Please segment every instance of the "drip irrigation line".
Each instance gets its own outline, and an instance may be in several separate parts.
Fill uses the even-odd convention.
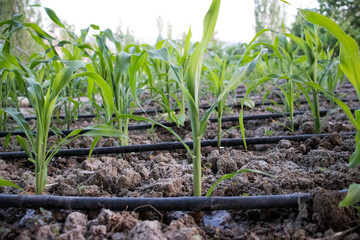
[[[290,113],[286,112],[287,113],[279,113],[265,114],[247,115],[243,116],[243,120],[245,121],[252,120],[271,119],[282,118],[285,116],[287,117],[290,116]],[[230,117],[226,117],[222,118],[222,122],[235,122],[239,121],[239,116],[232,116]],[[328,109],[324,110],[320,110],[320,114],[321,116],[325,116],[328,112],[332,111],[332,109]],[[294,111],[293,113],[294,117],[296,115],[301,115],[306,113],[306,111]],[[212,122],[217,122],[217,118],[210,118],[209,120]],[[353,112],[359,108],[350,108],[351,112]]]
[[[137,110],[132,113],[134,115],[139,115],[146,114],[150,115],[158,113],[164,113],[164,109],[149,109],[144,111],[142,110]],[[283,105],[283,101],[279,100],[277,101],[264,101],[266,102],[259,101],[255,101],[254,105],[256,106],[260,106],[262,105],[266,106],[270,105],[274,105],[274,103],[278,104]],[[95,114],[79,114],[78,117],[79,119],[88,118],[94,118],[98,116]],[[241,104],[237,103],[239,104],[233,104],[225,106],[225,107],[232,108],[241,108]],[[353,99],[344,99],[341,101],[345,102],[353,101],[351,102],[357,102],[360,100],[356,98]],[[23,118],[28,121],[31,120],[35,120],[38,118],[35,116],[29,116]],[[212,106],[208,105],[203,105],[198,107],[201,109],[207,110]],[[295,103],[304,104],[308,103],[307,102],[307,101],[303,99],[299,101],[295,101]],[[64,114],[59,116],[54,116],[53,119],[59,118],[60,119],[65,119],[65,118]],[[180,108],[176,108],[172,111],[179,112]],[[185,108],[186,112],[189,109]],[[112,116],[115,117],[115,115]]]
[[[92,154],[115,154],[137,152],[154,151],[169,150],[182,149],[186,149],[181,142],[164,142],[162,143],[134,145],[110,147],[104,147],[94,148]],[[247,145],[264,144],[275,144],[282,140],[288,140],[297,142],[304,141],[309,138],[318,137],[323,138],[331,135],[329,134],[305,134],[303,135],[282,136],[268,137],[254,137],[246,138]],[[86,156],[90,153],[90,148],[80,148],[76,149],[61,149],[54,157],[77,156]],[[17,152],[0,152],[0,159],[13,159],[26,158],[28,157],[25,151],[19,151]],[[221,147],[243,146],[243,138],[232,138],[230,139],[221,139]],[[217,140],[201,140],[201,146],[204,147],[210,146],[213,147],[217,147]],[[340,135],[355,135],[357,132],[343,132],[345,133],[340,133]],[[193,141],[186,141],[185,144],[192,148],[193,146]]]
[[[254,120],[269,119],[273,119],[282,118],[285,116],[290,116],[290,113],[273,113],[271,114],[265,114],[247,115],[243,116],[243,120],[246,121]],[[160,125],[156,124],[155,125],[151,124],[140,124],[136,125],[130,125],[128,126],[128,130],[138,130],[149,129],[153,127],[160,127]],[[15,131],[13,132],[7,131],[3,132],[0,132],[0,137],[4,137],[11,133],[12,135],[16,135],[25,136],[25,132]],[[238,122],[239,120],[239,116],[231,116],[229,117],[224,117],[222,118],[222,122]],[[163,122],[159,123],[161,124],[168,127],[172,127],[176,126],[176,122]],[[69,134],[76,129],[71,129],[73,130],[61,130],[62,134],[65,136]],[[328,112],[332,111],[331,109],[328,109],[324,110],[320,110],[320,115],[323,116],[327,114]],[[294,111],[293,115],[301,115],[305,113],[307,111]],[[216,122],[219,120],[215,117],[209,118],[210,123],[211,122]],[[90,131],[90,130],[83,129],[80,133],[84,133]],[[51,131],[47,134],[50,136],[56,134],[52,131]],[[350,109],[353,113],[357,108],[350,108]],[[189,121],[184,122],[189,124]]]
[[[355,89],[345,89],[341,91],[335,91],[332,93],[337,94],[347,94],[352,93],[356,94],[356,93]],[[241,93],[243,92],[240,92],[236,94],[235,97],[238,98],[243,98],[246,96]],[[319,95],[324,96],[326,96],[321,92],[320,91]],[[303,96],[303,93],[300,93],[300,96]],[[280,91],[280,89],[276,89],[279,91]]]
[[[0,194],[1,209],[10,207],[19,208],[30,208],[61,209],[84,210],[100,210],[104,208],[112,210],[121,211],[125,210],[130,211],[153,211],[154,209],[162,211],[203,211],[226,210],[239,210],[260,209],[283,208],[294,208],[298,207],[298,199],[302,198],[308,201],[311,197],[310,193],[293,193],[295,194],[273,195],[266,195],[239,197],[180,197],[158,198],[137,198],[107,197],[77,197],[61,196],[39,195],[12,195]],[[345,192],[348,190],[342,190],[339,192]]]

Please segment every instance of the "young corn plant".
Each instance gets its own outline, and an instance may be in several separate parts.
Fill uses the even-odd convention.
[[[138,96],[141,90],[140,81],[138,81],[140,73],[145,62],[146,62],[147,54],[145,50],[141,51],[139,46],[133,44],[125,46],[125,47],[122,51],[120,46],[116,47],[119,53],[114,54],[106,44],[106,39],[108,39],[116,44],[113,34],[108,28],[96,36],[97,41],[95,54],[91,58],[92,63],[87,65],[88,72],[96,72],[107,82],[111,89],[114,103],[114,110],[115,116],[126,114],[132,114],[134,106],[138,105]],[[128,132],[129,118],[117,118],[117,125],[119,129],[123,133],[120,139],[120,146],[128,145]],[[92,98],[93,87],[93,83],[89,82],[88,94],[90,99]],[[110,122],[104,119],[104,121],[108,126]],[[102,95],[102,99],[106,96]],[[95,139],[94,143],[98,141]]]
[[[237,68],[228,84],[219,95],[212,106],[200,118],[199,109],[199,101],[200,81],[202,66],[203,54],[213,34],[217,19],[220,7],[221,0],[213,0],[211,5],[204,19],[202,39],[195,49],[190,58],[185,75],[185,79],[182,78],[182,67],[176,66],[172,64],[169,54],[166,48],[162,48],[154,51],[148,51],[148,53],[151,58],[160,59],[164,61],[169,65],[172,76],[179,85],[182,92],[185,98],[190,119],[193,141],[193,148],[192,152],[193,160],[193,176],[194,196],[201,196],[201,138],[206,131],[208,120],[211,114],[215,109],[218,104],[228,93],[234,86],[238,86],[252,71],[255,67],[259,57],[264,52],[262,52],[253,60],[245,66]]]
[[[183,125],[186,118],[185,109],[185,99],[179,87],[177,82],[171,79],[170,69],[168,65],[160,60],[159,59],[149,58],[148,61],[148,65],[152,68],[150,68],[154,74],[156,78],[152,82],[149,87],[152,93],[157,93],[160,98],[159,102],[162,107],[168,116],[168,120],[172,122],[176,122],[177,126]],[[173,40],[163,40],[156,43],[155,49],[167,48],[169,53],[170,58],[176,60],[176,66],[182,66],[185,72],[187,64],[190,57],[189,53],[191,52],[190,45],[191,32],[190,28],[189,31],[185,41],[184,41],[183,45]],[[175,109],[177,106],[180,110],[178,114],[176,114]],[[171,99],[175,100],[173,105]]]
[[[304,83],[309,82],[317,84],[319,81],[318,77],[319,73],[319,65],[318,63],[320,59],[320,55],[322,51],[322,44],[320,40],[316,34],[310,34],[310,32],[305,29],[305,40],[301,38],[289,33],[290,34],[284,33],[283,35],[290,38],[305,54],[307,62],[307,64],[304,70],[305,74],[304,80]],[[302,87],[300,81],[296,84],[305,96],[312,111],[314,122],[315,129],[314,130],[315,134],[320,134],[321,130],[320,120],[319,99],[319,90],[315,88],[311,88],[312,100],[308,95],[306,89]]]
[[[209,77],[213,84],[213,90],[215,98],[217,98],[221,93],[224,88],[224,82],[226,74],[226,68],[227,64],[226,57],[222,60],[216,55],[215,54],[215,59],[217,60],[219,65],[221,69],[216,69],[212,70],[210,67],[206,67],[206,68],[209,73]],[[217,148],[219,149],[221,148],[222,130],[221,132],[222,119],[226,102],[226,99],[228,94],[226,94],[219,102],[217,107],[216,114],[218,127],[217,140]],[[216,71],[217,73],[214,72]]]
[[[26,90],[26,96],[34,109],[37,117],[36,133],[35,137],[29,125],[25,120],[22,114],[10,108],[3,109],[18,123],[20,128],[25,134],[27,141],[20,136],[16,136],[19,143],[29,157],[29,161],[35,164],[35,194],[42,194],[46,186],[47,178],[47,167],[54,156],[59,150],[62,145],[75,137],[78,137],[80,130],[75,130],[65,138],[55,142],[47,151],[48,135],[56,102],[60,93],[73,78],[79,77],[88,76],[94,79],[108,97],[106,101],[107,116],[110,120],[113,110],[112,94],[109,87],[101,77],[94,73],[83,72],[85,73],[72,74],[77,70],[84,65],[79,61],[68,63],[68,66],[59,71],[49,88],[44,96],[41,85],[36,81],[34,76],[24,77],[24,81]],[[90,128],[91,131],[84,134],[88,136],[97,136],[100,134],[106,136],[119,136],[119,131],[104,125],[99,125]]]
[[[325,28],[333,35],[337,38],[340,43],[340,67],[355,89],[360,101],[360,56],[359,47],[354,39],[348,35],[334,22],[328,18],[319,14],[310,11],[299,9],[304,18],[310,22]],[[349,163],[349,168],[354,168],[359,165],[360,161],[360,110],[355,110],[355,118],[353,115],[348,106],[342,101],[336,98],[332,99],[340,106],[355,128],[357,132],[355,136],[356,144],[355,152],[351,155]],[[348,193],[345,199],[339,203],[342,206],[351,206],[359,202],[360,202],[360,184],[354,183],[350,185]],[[326,94],[326,91],[319,85],[314,85],[315,88],[322,89]],[[327,95],[331,98],[331,93]]]
[[[278,85],[278,87],[282,93],[281,98],[283,101],[285,107],[284,111],[289,113],[289,117],[285,116],[287,117],[290,123],[290,126],[284,126],[287,128],[291,131],[293,132],[294,130],[294,103],[295,97],[294,84],[292,79],[288,78],[285,79],[286,82],[284,87]],[[284,36],[280,36],[275,39],[275,45],[282,53],[282,59],[285,59],[287,63],[286,66],[286,72],[291,75],[293,74],[293,70],[295,59],[295,55],[292,50],[290,43]],[[282,70],[283,72],[284,74],[284,70]]]
[[[16,74],[12,71],[14,71],[9,63],[0,60],[0,88],[1,86],[0,95],[0,109],[3,109],[11,105],[17,105],[18,103],[17,97],[19,92],[16,88]],[[7,128],[8,116],[6,113],[0,113],[0,131],[6,131]],[[1,55],[0,58],[1,60]]]

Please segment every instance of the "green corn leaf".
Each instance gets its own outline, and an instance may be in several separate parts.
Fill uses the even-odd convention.
[[[40,85],[33,76],[30,78],[24,78],[27,91],[26,94],[28,99],[30,103],[33,107],[36,112],[42,110],[44,105],[44,97],[41,86]]]
[[[243,121],[243,108],[241,108],[239,116],[239,125],[241,132],[242,137],[245,150],[247,151],[247,147],[245,135],[245,127]]]
[[[115,81],[119,81],[120,77],[127,71],[130,65],[131,55],[123,51],[121,52],[116,57],[114,71],[114,75]]]
[[[221,1],[219,0],[213,0],[211,5],[204,19],[203,26],[203,33],[202,38],[199,44],[191,56],[190,59],[186,74],[186,86],[194,101],[197,108],[199,103],[198,94],[200,86],[200,80],[201,70],[202,66],[203,54],[213,34],[217,20]]]
[[[222,92],[220,93],[215,102],[204,114],[200,122],[200,133],[199,131],[201,137],[205,132],[207,127],[207,122],[211,114],[221,99],[223,99],[228,93],[230,91],[235,87],[239,86],[252,72],[254,69],[257,63],[259,57],[267,52],[267,49],[262,49],[259,55],[248,64],[245,66],[236,69],[228,83],[224,88]]]
[[[126,137],[120,130],[111,126],[103,124],[100,124],[85,128],[85,130],[90,130],[84,133],[80,135],[82,135],[82,136],[101,137],[118,137],[118,138],[122,137]]]
[[[109,52],[104,49],[104,51],[102,52],[105,65],[106,69],[106,70],[108,73],[112,73],[113,71],[113,63],[111,59],[111,57],[109,53]]]
[[[272,31],[269,29],[263,29],[259,31],[251,41],[250,40],[249,46],[251,46],[256,39],[262,34],[268,31]]]
[[[32,131],[31,130],[29,125],[24,118],[22,114],[18,112],[13,109],[9,108],[5,108],[4,111],[10,115],[17,123],[22,131],[25,133],[26,137],[30,144],[32,149],[35,149],[35,139]]]
[[[360,100],[360,58],[359,47],[354,39],[348,35],[334,22],[328,18],[317,13],[305,10],[299,9],[300,13],[304,16],[305,19],[314,24],[320,25],[328,30],[339,40],[340,44],[340,66],[343,71],[350,81],[355,88],[355,89]]]
[[[165,126],[162,124],[149,118],[142,117],[129,114],[117,114],[115,118],[114,118],[108,123],[110,124],[120,118],[128,118],[132,119],[136,121],[144,121],[149,122],[153,124],[158,125],[164,128],[174,135],[183,145],[190,154],[192,155],[192,153],[190,149],[184,142],[180,136],[176,133],[174,131],[172,128]]]
[[[354,153],[352,153],[352,154],[349,161],[349,168],[354,168],[359,165],[360,161],[360,132],[358,131],[355,136],[356,145]]]
[[[146,50],[150,58],[155,59],[159,59],[165,61],[170,67],[170,72],[174,79],[179,84],[183,84],[182,72],[182,68],[174,65],[171,62],[170,56],[168,50],[165,48],[160,48],[162,49],[154,50]]]
[[[50,127],[50,129],[54,134],[58,136],[62,136],[63,134],[61,130],[55,126],[51,126],[53,127]]]
[[[4,25],[10,25],[14,23],[14,21],[12,20],[7,20],[0,22],[0,27]]]
[[[77,77],[83,77],[85,76],[91,78],[100,88],[102,92],[105,105],[106,105],[106,109],[107,119],[110,120],[113,114],[114,109],[113,94],[111,89],[107,82],[98,74],[94,72],[84,72],[82,73],[78,73],[73,75],[72,77],[73,79]]]
[[[136,86],[137,80],[136,75],[143,65],[146,59],[147,55],[146,51],[144,50],[139,56],[135,55],[132,55],[131,58],[131,64],[129,68],[129,82],[131,93],[134,99],[137,99],[136,92]]]
[[[74,72],[85,65],[80,61],[74,61],[69,64],[69,66],[63,69],[57,74],[55,79],[50,89],[51,89],[50,98],[45,100],[50,102],[54,100],[59,94],[62,90],[74,77],[72,77]]]
[[[265,175],[269,177],[275,177],[275,176],[258,170],[248,169],[242,169],[234,173],[232,173],[226,174],[221,177],[212,185],[208,191],[205,196],[208,197],[210,197],[211,194],[219,183],[225,180],[230,179],[237,175],[242,173],[249,172],[257,173]]]
[[[100,27],[99,26],[94,24],[90,24],[90,27],[94,29],[95,30],[100,30]]]
[[[88,78],[88,85],[87,90],[89,101],[90,103],[92,99],[92,95],[94,88],[94,81],[90,78]],[[86,65],[87,71],[90,72],[95,72],[95,68],[94,68],[93,64],[90,63]]]
[[[21,191],[23,191],[23,189],[19,187],[19,186],[12,182],[8,180],[6,180],[2,178],[0,178],[0,187],[14,187]]]
[[[205,66],[205,69],[207,69],[209,73],[209,77],[211,78],[209,78],[214,84],[214,88],[215,92],[219,92],[217,91],[221,90],[221,82],[217,74],[208,67]]]
[[[184,43],[184,47],[183,56],[189,55],[188,54],[190,49],[191,43],[191,38],[192,34],[191,32],[191,28],[190,26],[187,34],[186,39]]]
[[[350,185],[349,188],[348,192],[345,198],[340,202],[340,206],[345,207],[352,206],[359,202],[360,202],[360,184],[356,184],[354,183]]]
[[[65,55],[67,60],[71,61],[74,60],[74,59],[71,52],[66,48],[63,48],[61,49],[62,51]]]
[[[11,138],[12,134],[12,132],[9,132],[6,136],[4,142],[4,148],[7,148],[9,143],[10,143]]]
[[[45,7],[44,8],[47,14],[52,21],[59,26],[63,28],[65,28],[65,27],[54,11],[52,9]]]
[[[29,157],[29,158],[34,159],[34,158],[29,145],[24,138],[18,135],[16,135],[16,138],[18,142],[23,149]]]
[[[252,109],[255,107],[255,102],[250,98],[244,98],[244,100],[243,104],[248,107]]]
[[[298,37],[293,34],[289,34],[286,33],[282,34],[288,37],[295,42],[295,44],[301,48],[305,53],[306,54],[309,65],[310,66],[312,66],[314,64],[315,60],[314,54],[312,50],[306,42],[306,41]]]
[[[341,100],[334,97],[330,95],[326,95],[331,99],[333,99],[336,103],[344,112],[349,119],[352,124],[355,128],[357,132],[360,132],[360,121],[357,119],[355,119],[349,107],[342,101]]]
[[[14,65],[22,70],[26,73],[29,73],[29,70],[23,65],[21,61],[12,55],[8,53],[4,52],[3,51],[1,55],[0,55],[3,59],[9,63]]]
[[[90,147],[90,150],[88,155],[88,159],[90,159],[91,156],[93,151],[97,144],[100,139],[100,137],[95,137]]]
[[[37,33],[39,37],[44,38],[44,39],[55,40],[55,38],[54,38],[39,27],[37,24],[33,23],[24,23],[24,26],[27,27],[31,28],[32,29]]]

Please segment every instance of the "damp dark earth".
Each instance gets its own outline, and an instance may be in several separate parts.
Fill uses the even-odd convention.
[[[22,2],[27,6],[0,3],[1,9],[11,5],[10,9],[40,8],[53,24],[48,34],[33,17],[17,12],[5,19],[0,15],[0,185],[0,240],[54,239],[58,240],[105,239],[117,240],[124,239],[151,240],[174,239],[286,239],[360,239],[359,215],[360,187],[360,109],[360,55],[354,32],[345,32],[329,18],[314,11],[298,9],[299,27],[290,33],[284,23],[279,30],[267,28],[259,31],[250,43],[229,44],[216,39],[216,25],[222,0],[212,0],[203,22],[203,34],[198,43],[191,39],[191,29],[179,39],[163,39],[160,33],[155,45],[137,43],[131,36],[92,24],[77,34],[52,9]],[[25,46],[19,39],[28,39]]]
[[[46,209],[42,208],[36,209],[1,208],[1,239],[190,239],[298,239],[313,238],[336,239],[359,239],[358,218],[356,209],[339,207],[339,202],[347,194],[338,190],[346,189],[351,183],[360,181],[359,169],[348,169],[348,161],[355,148],[354,135],[342,134],[354,129],[341,111],[333,111],[322,125],[322,132],[328,134],[324,137],[311,137],[302,141],[281,140],[277,143],[249,145],[245,152],[244,146],[223,147],[219,150],[215,147],[202,147],[202,196],[222,176],[243,169],[254,169],[273,175],[273,177],[251,172],[243,173],[221,182],[216,187],[211,196],[215,197],[277,195],[297,193],[310,193],[310,198],[298,198],[296,207],[287,208],[239,210],[193,211],[163,211],[155,209],[144,211],[140,208],[133,210],[115,211],[107,209],[96,210]],[[193,173],[192,159],[185,149],[161,150],[117,154],[64,157],[55,157],[48,166],[48,178],[45,194],[55,196],[109,197],[146,197],[159,198],[193,196]],[[1,188],[2,194],[34,194],[35,188],[34,165],[26,159],[5,159],[0,161],[1,176],[18,184],[26,192],[22,193],[13,188]],[[307,128],[312,122],[311,112],[295,116],[296,133],[292,133],[280,124],[285,119],[269,120],[250,120],[245,122],[246,136],[262,138],[267,137],[265,129],[274,132],[273,136],[289,136],[309,133]],[[148,130],[135,130],[129,132],[130,145],[145,144],[176,141],[173,135],[160,127]],[[84,137],[75,140],[65,147],[69,149],[91,147],[92,138]],[[178,129],[174,128],[183,139],[190,140],[190,126],[186,125]],[[208,140],[216,137],[216,124],[211,123],[205,135]],[[98,147],[112,146],[118,140],[113,138],[104,138],[99,142]],[[241,138],[241,132],[237,127],[225,134],[224,138]],[[20,146],[13,140],[3,152],[21,151]],[[256,113],[256,108],[247,110],[245,115],[263,114],[261,105]],[[93,119],[80,120],[72,127],[79,128]],[[237,123],[227,122],[222,125],[228,129]]]

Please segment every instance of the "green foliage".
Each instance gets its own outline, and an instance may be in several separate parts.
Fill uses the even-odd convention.
[[[226,180],[230,179],[239,174],[240,174],[248,172],[257,173],[262,174],[269,177],[274,177],[276,176],[267,173],[261,172],[263,171],[248,169],[241,169],[234,173],[225,174],[222,176],[211,186],[206,194],[206,197],[210,197],[212,193],[215,189],[218,184],[223,181]]]
[[[0,187],[12,187],[16,188],[21,191],[23,191],[23,189],[19,187],[19,186],[12,182],[8,180],[6,180],[2,178],[0,178]]]
[[[332,19],[346,32],[359,43],[360,41],[360,21],[359,17],[360,7],[360,2],[352,0],[318,0],[319,4],[319,9],[318,7],[317,12],[328,17]]]
[[[325,28],[329,31],[339,40],[340,44],[340,66],[342,70],[354,87],[360,101],[360,58],[359,47],[354,39],[348,35],[334,22],[328,18],[319,14],[312,12],[304,10],[299,10],[305,19],[313,23],[321,26]],[[355,138],[356,142],[356,147],[355,151],[350,158],[349,167],[353,168],[357,166],[360,162],[360,111],[358,110],[355,111],[355,119],[353,116],[348,106],[339,99],[334,98],[334,100],[343,110],[350,120],[351,123],[353,124],[357,131]],[[351,205],[358,202],[360,198],[358,189],[359,189],[358,185],[352,185],[347,197],[341,204],[345,206]]]
[[[354,183],[350,185],[348,191],[347,196],[340,202],[340,206],[345,207],[353,206],[354,205],[359,202],[360,202],[360,184],[356,184]]]
[[[30,0],[0,0],[0,22],[7,20],[15,21],[20,23],[23,22],[32,22],[37,24],[37,25],[41,24],[41,14],[38,8],[32,7],[29,6]],[[36,42],[29,38],[29,34],[26,29],[20,29],[12,34],[11,40],[15,47],[12,53],[15,56],[20,57],[25,55],[29,56],[32,52],[42,49]],[[12,29],[5,26],[0,26],[0,32],[10,32]],[[35,4],[39,2],[40,1],[35,1]]]

